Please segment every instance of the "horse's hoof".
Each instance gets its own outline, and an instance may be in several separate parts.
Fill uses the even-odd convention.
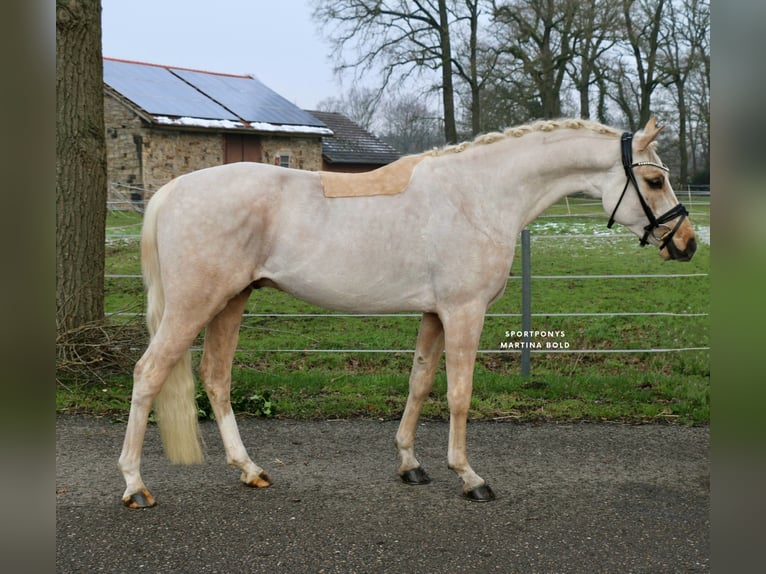
[[[400,477],[404,483],[412,485],[425,485],[431,483],[431,479],[430,478],[422,467],[417,467],[400,473]]]
[[[134,493],[123,498],[123,504],[127,507],[133,509],[149,508],[156,505],[156,501],[146,488],[141,490],[141,491]]]
[[[266,472],[262,472],[254,478],[248,481],[242,481],[248,486],[256,488],[269,488],[272,484],[272,480]]]
[[[488,502],[493,500],[496,498],[492,489],[486,483],[463,493],[463,496],[467,499],[474,502]]]

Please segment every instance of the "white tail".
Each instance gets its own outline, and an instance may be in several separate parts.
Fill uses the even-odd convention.
[[[171,370],[154,402],[154,409],[166,455],[171,462],[179,464],[192,464],[201,462],[203,458],[199,440],[198,414],[195,398],[195,386],[191,363],[191,352],[187,351]],[[157,215],[174,181],[155,193],[145,212],[141,243],[142,263],[142,270],[147,293],[147,311],[146,318],[149,335],[153,338],[161,322],[165,305],[164,291],[161,277],[157,241]]]

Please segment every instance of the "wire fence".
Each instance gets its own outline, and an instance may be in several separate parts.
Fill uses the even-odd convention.
[[[672,353],[694,351],[709,351],[710,347],[691,344],[671,347],[627,348],[551,348],[539,349],[527,347],[521,348],[503,348],[479,349],[478,354],[523,354],[525,350],[530,353],[613,354]],[[414,313],[243,313],[243,324],[247,325],[249,319],[329,319],[345,320],[375,318],[419,318],[422,314]],[[652,312],[532,312],[531,317],[538,318],[545,317],[566,318],[570,317],[591,318],[618,317],[630,318],[645,317],[699,318],[708,317],[709,312]],[[265,348],[251,349],[237,348],[239,354],[277,353],[322,354],[413,354],[415,349],[323,348],[304,347],[295,348]],[[605,279],[688,278],[705,278],[709,275],[703,272],[693,274],[651,274],[589,275],[531,276],[532,279],[540,280]],[[524,313],[488,313],[484,316],[488,319],[523,319]],[[107,274],[106,278],[141,280],[141,275],[119,274]],[[111,316],[145,316],[142,312],[119,311],[107,314]],[[522,278],[513,276],[509,280],[519,280]],[[192,351],[201,351],[201,348],[193,347]]]
[[[680,353],[694,351],[709,351],[711,347],[694,341],[679,341],[678,345],[634,348],[523,348],[504,348],[478,349],[480,354],[560,353],[581,354],[605,354]],[[585,312],[573,310],[568,312],[548,312],[543,310],[531,312],[530,317],[554,317],[558,318],[579,317],[584,319],[610,317],[638,318],[643,317],[671,317],[683,320],[708,317],[709,313],[705,310],[671,312],[661,311]],[[329,319],[341,321],[369,318],[418,318],[421,314],[414,313],[358,314],[329,312],[287,313],[243,313],[243,326],[250,320],[271,319],[293,320],[298,319]],[[640,274],[541,275],[530,275],[529,279],[536,281],[609,280],[664,280],[677,279],[706,280],[709,273],[668,273]],[[268,353],[333,354],[413,354],[415,349],[367,348],[300,348],[237,349],[237,353],[246,354]],[[574,202],[565,202],[566,213],[543,215],[538,219],[564,219],[572,216],[581,217],[603,217],[600,204],[582,199],[576,202],[577,211],[573,209]],[[535,241],[566,238],[577,240],[609,240],[618,237],[633,237],[628,233],[595,233],[537,233],[532,236]],[[682,198],[694,218],[695,206],[699,208],[696,216],[709,217],[710,192],[708,188],[686,190],[688,198]],[[523,319],[525,313],[487,313],[486,318],[516,320]],[[106,278],[120,280],[141,280],[141,274],[107,274]],[[139,238],[138,233],[115,233],[110,237],[130,241]],[[144,313],[130,312],[116,312],[110,314],[117,316],[140,316]],[[524,281],[524,276],[511,275],[507,281]],[[581,209],[594,207],[593,213],[583,213]],[[709,224],[706,239],[709,243]],[[128,231],[132,226],[124,226]]]

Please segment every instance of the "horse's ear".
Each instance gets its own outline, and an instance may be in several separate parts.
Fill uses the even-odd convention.
[[[634,138],[638,151],[642,151],[646,149],[650,143],[652,143],[665,126],[657,126],[656,117],[652,116],[649,120],[644,128],[638,132],[636,134]]]

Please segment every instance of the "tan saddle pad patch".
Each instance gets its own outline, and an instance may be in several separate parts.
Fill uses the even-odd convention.
[[[401,158],[390,164],[368,172],[356,173],[333,172],[319,171],[324,194],[327,198],[354,197],[381,195],[394,195],[402,192],[409,184],[415,166],[424,159],[425,155],[414,155]]]

